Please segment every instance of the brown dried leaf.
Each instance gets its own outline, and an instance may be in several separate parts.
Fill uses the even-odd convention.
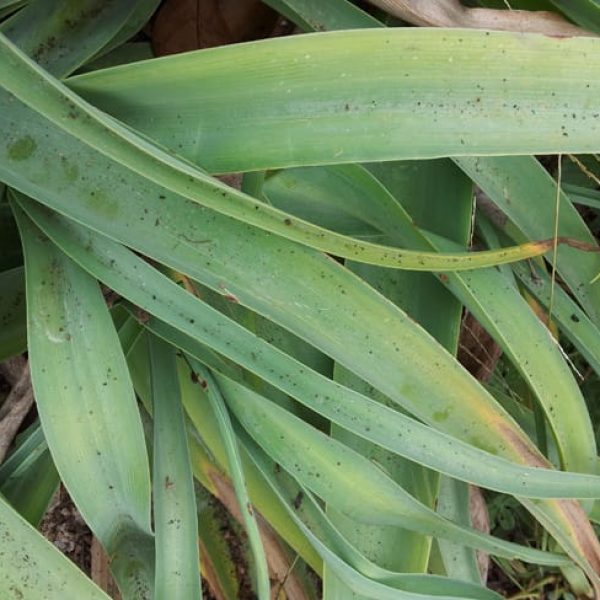
[[[97,538],[93,536],[91,544],[91,577],[94,582],[114,600],[121,600],[121,596],[110,571],[109,562],[109,558]]]
[[[496,344],[494,340],[473,316],[471,313],[466,313],[461,324],[458,358],[461,363],[476,379],[483,382],[487,382],[490,378],[502,353],[500,347]]]
[[[559,37],[584,36],[593,36],[594,34],[571,24],[556,13],[544,11],[503,10],[465,7],[457,0],[438,0],[434,2],[421,0],[368,0],[374,5],[384,10],[394,16],[416,25],[423,26],[484,29],[536,33]]]
[[[474,528],[484,533],[489,534],[490,530],[489,514],[485,500],[480,488],[469,484],[469,507],[472,524]],[[478,550],[476,554],[478,566],[482,581],[487,582],[490,564],[490,556],[484,552]]]
[[[258,0],[166,0],[162,5],[153,23],[151,35],[154,52],[158,56],[246,41],[268,37],[274,29],[279,18],[278,14]]]

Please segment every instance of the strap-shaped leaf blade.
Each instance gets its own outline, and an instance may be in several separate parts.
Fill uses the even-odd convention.
[[[247,451],[253,462],[258,468],[282,502],[290,515],[306,534],[329,567],[337,576],[348,584],[355,593],[385,599],[423,600],[430,598],[474,598],[487,599],[497,598],[496,593],[479,586],[452,579],[419,574],[398,573],[383,569],[366,558],[347,541],[326,516],[311,494],[297,484],[290,475],[279,469],[243,430],[240,436]],[[298,506],[299,494],[303,502]]]
[[[501,264],[543,254],[552,247],[552,240],[525,243],[520,246],[478,253],[463,252],[449,256],[379,245],[340,235],[289,215],[213,179],[194,165],[160,148],[90,105],[37,65],[0,33],[0,85],[60,128],[102,153],[134,171],[170,190],[219,212],[286,238],[306,244],[314,248],[364,263],[416,270],[444,270],[451,271]],[[19,160],[27,159],[37,144],[35,140],[23,139],[7,144],[8,158]]]
[[[200,377],[206,388],[206,393],[217,423],[226,454],[229,468],[241,516],[247,532],[249,543],[253,553],[255,564],[255,573],[259,600],[268,600],[270,593],[270,587],[268,567],[253,507],[248,496],[238,443],[233,430],[229,414],[217,383],[207,368],[195,360],[190,366],[193,374]]]
[[[156,537],[156,564],[155,597],[159,600],[200,600],[202,595],[199,568],[198,525],[191,467],[175,361],[175,348],[152,335],[149,340],[152,386],[152,397],[154,432],[153,456],[154,460],[153,480],[154,522]]]
[[[543,407],[557,439],[562,459],[567,470],[595,472],[595,440],[589,414],[583,398],[572,374],[552,336],[515,289],[496,268],[475,271],[438,274],[439,279],[470,311],[495,339],[531,387]],[[451,241],[419,229],[399,203],[408,195],[404,190],[395,205],[390,193],[381,183],[358,166],[345,165],[312,169],[292,169],[281,173],[270,179],[266,187],[267,196],[275,202],[290,189],[299,197],[310,194],[316,182],[327,180],[327,184],[320,187],[319,200],[324,204],[336,204],[340,198],[349,198],[353,213],[373,226],[413,247],[447,252],[460,248]],[[370,198],[369,204],[360,204],[359,199]],[[381,167],[374,167],[375,172],[382,171]]]
[[[432,535],[488,551],[497,555],[545,564],[562,565],[565,559],[561,556],[518,546],[461,526],[449,521],[411,496],[390,478],[384,470],[343,444],[312,427],[282,408],[238,384],[220,377],[218,379],[228,404],[247,431],[269,456],[330,505],[350,516],[366,523],[399,526],[428,535]]]
[[[150,520],[150,485],[149,470],[141,422],[124,356],[97,282],[52,244],[22,212],[18,211],[18,221],[24,245],[26,272],[29,352],[33,387],[44,433],[60,476],[84,518],[114,560],[113,568],[122,588],[152,586],[147,577],[153,577],[152,564],[148,564],[143,552],[152,547]]]
[[[197,344],[207,344],[315,410],[360,435],[412,459],[457,477],[496,489],[501,476],[504,482],[501,489],[517,495],[529,494],[550,497],[552,486],[561,498],[568,485],[576,497],[597,497],[599,481],[595,476],[519,467],[497,456],[487,455],[466,444],[444,435],[330,380],[292,359],[191,295],[130,252],[107,239],[58,218],[49,216],[33,204],[27,204],[27,210],[53,239],[67,252],[99,278],[146,311],[170,323],[171,328],[151,319],[146,324],[152,331],[205,362],[208,354]],[[210,366],[235,379],[235,374],[218,360],[211,362]]]
[[[0,496],[0,556],[2,567],[0,571],[0,592],[4,598],[19,598],[23,600],[38,600],[42,598],[63,598],[67,596],[95,600],[108,600],[108,596],[90,580],[72,563],[21,517]]]
[[[211,173],[279,168],[289,166],[459,156],[543,154],[598,151],[600,123],[598,108],[600,39],[592,38],[558,39],[536,34],[415,28],[390,28],[322,33],[221,48],[128,65],[71,79],[70,85],[101,108],[204,166]]]

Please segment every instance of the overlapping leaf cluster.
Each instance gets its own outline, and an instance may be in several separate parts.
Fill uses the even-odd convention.
[[[549,327],[531,308],[549,309],[563,335],[596,373],[600,365],[600,287],[591,282],[600,269],[595,239],[572,200],[599,201],[590,185],[560,187],[534,155],[600,153],[600,41],[593,37],[561,39],[535,35],[473,30],[389,28],[344,0],[327,3],[299,0],[271,3],[306,30],[341,30],[249,43],[94,70],[94,61],[110,59],[153,12],[158,2],[5,1],[1,2],[0,99],[0,180],[5,185],[0,211],[0,358],[28,351],[39,420],[25,431],[0,471],[0,592],[22,598],[107,597],[26,523],[37,525],[60,477],[90,528],[104,547],[124,598],[197,598],[201,596],[199,562],[225,597],[235,593],[205,490],[230,507],[247,532],[257,595],[268,599],[273,578],[289,597],[310,597],[311,584],[293,569],[295,556],[323,576],[325,598],[497,598],[482,582],[474,551],[561,569],[578,592],[600,590],[600,547],[589,516],[600,493],[594,424],[570,365]],[[542,550],[507,541],[472,528],[468,508],[468,483],[516,497],[554,540]],[[485,327],[523,382],[533,402],[524,403],[476,380],[456,360],[463,306]],[[600,6],[575,1],[566,14],[588,29],[600,22]],[[475,185],[493,221],[476,211],[481,250],[471,251]],[[212,175],[244,172],[241,192]],[[107,287],[119,296],[110,310],[101,291]]]

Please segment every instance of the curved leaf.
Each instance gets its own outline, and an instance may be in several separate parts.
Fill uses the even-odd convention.
[[[168,189],[226,215],[320,250],[365,263],[416,270],[441,270],[450,271],[475,268],[510,262],[543,254],[553,247],[553,241],[528,242],[520,246],[478,253],[463,252],[447,256],[436,253],[419,252],[374,244],[339,235],[288,215],[221,183],[207,175],[194,165],[162,150],[90,105],[40,68],[0,33],[0,84],[9,92],[67,132],[121,164]],[[16,141],[17,151],[22,142]],[[33,140],[25,145],[38,144]]]
[[[312,490],[326,502],[349,516],[366,523],[398,526],[485,550],[499,556],[552,565],[565,565],[565,557],[528,548],[500,540],[449,521],[411,496],[390,478],[382,468],[336,440],[313,428],[284,409],[232,381],[219,377],[218,381],[224,392],[227,403],[255,441],[278,463],[308,488]]]
[[[427,600],[432,599],[443,600],[457,598],[491,600],[498,597],[494,592],[481,587],[447,578],[418,574],[397,573],[385,570],[369,561],[344,539],[320,508],[310,494],[297,486],[289,485],[291,477],[276,468],[273,472],[273,464],[246,434],[244,445],[252,459],[287,509],[288,513],[305,533],[329,567],[342,580],[356,593],[384,600]],[[304,494],[302,504],[298,507],[297,497],[300,493]],[[282,485],[282,478],[287,485]]]
[[[225,447],[231,475],[239,507],[253,554],[255,563],[258,596],[259,600],[268,600],[270,596],[270,587],[269,574],[265,554],[253,508],[250,502],[246,488],[240,454],[227,409],[216,382],[208,370],[202,365],[196,362],[191,365],[195,374],[201,377],[206,387],[206,393],[216,418]]]
[[[557,39],[541,35],[452,29],[394,28],[335,32],[290,37],[188,53],[101,71],[71,79],[69,85],[102,109],[213,172],[230,172],[321,164],[459,156],[508,155],[598,152],[599,148],[600,115],[596,101],[600,91],[600,39],[592,38]]]
[[[58,599],[68,596],[93,600],[109,600],[108,596],[83,574],[81,570],[68,559],[11,508],[4,499],[0,496],[0,556],[2,567],[0,571],[0,591],[5,598],[19,598],[23,600],[37,600],[41,598]]]
[[[144,554],[152,544],[150,521],[150,479],[142,426],[125,360],[98,284],[49,241],[22,212],[18,211],[18,222],[24,246],[26,268],[29,356],[36,403],[47,442],[62,480],[84,518],[113,559],[113,569],[123,591],[151,585],[152,565]]]
[[[600,478],[592,475],[569,473],[519,466],[500,457],[489,454],[426,426],[398,412],[383,406],[318,374],[265,342],[176,285],[126,249],[102,237],[47,215],[33,204],[27,204],[27,211],[62,248],[100,279],[145,310],[171,324],[172,328],[150,319],[144,319],[150,330],[235,380],[239,376],[218,359],[214,360],[198,343],[206,343],[293,397],[351,431],[411,459],[462,479],[514,494],[551,497],[551,488],[561,498],[569,488],[575,497],[597,497]]]

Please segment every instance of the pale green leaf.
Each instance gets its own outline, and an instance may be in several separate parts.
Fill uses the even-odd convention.
[[[154,458],[153,480],[154,524],[156,535],[156,565],[155,596],[156,600],[200,600],[202,594],[199,569],[198,530],[197,514],[189,452],[185,432],[185,428],[175,361],[175,348],[151,335],[149,341],[152,382],[152,397],[154,432],[153,454]]]

